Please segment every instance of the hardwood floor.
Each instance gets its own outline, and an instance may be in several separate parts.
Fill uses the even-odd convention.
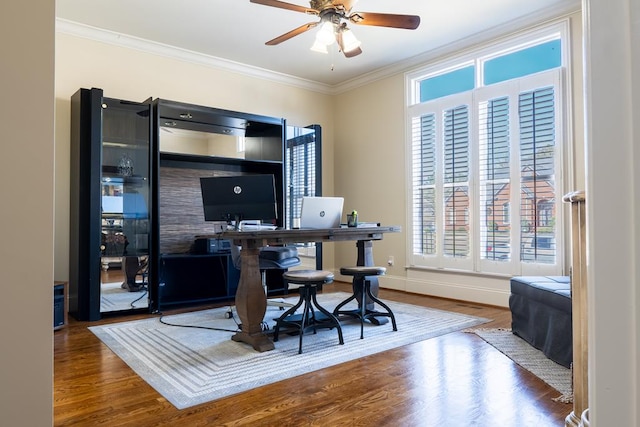
[[[54,333],[54,426],[61,426],[245,426],[468,426],[561,426],[573,407],[552,400],[558,393],[475,335],[462,332],[452,333],[276,383],[223,399],[179,411],[138,376],[88,330],[88,326],[148,317],[149,313],[105,318],[97,322],[78,322],[71,318],[68,326]],[[380,291],[381,298],[494,319],[483,327],[510,327],[510,312],[506,309],[385,290]],[[326,287],[325,292],[350,290],[350,284],[337,283]]]

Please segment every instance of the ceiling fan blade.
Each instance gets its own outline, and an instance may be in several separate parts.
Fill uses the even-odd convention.
[[[303,33],[315,27],[320,23],[317,22],[305,24],[288,32],[277,37],[265,43],[265,44],[270,46],[279,44],[293,37]]]
[[[251,3],[259,4],[273,7],[291,10],[308,14],[316,15],[319,13],[316,10],[293,4],[284,2],[277,0],[250,0]]]
[[[355,24],[373,26],[377,26],[406,29],[416,29],[420,23],[420,17],[415,15],[388,14],[384,13],[358,12],[354,12],[347,18]]]

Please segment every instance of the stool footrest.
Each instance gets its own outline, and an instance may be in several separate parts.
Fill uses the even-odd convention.
[[[332,321],[332,318],[331,318],[320,311],[313,311],[314,324],[320,324],[328,321]],[[300,313],[290,315],[285,319],[281,321],[289,323],[299,324],[302,320],[303,315]]]
[[[278,320],[281,324],[280,327],[284,329],[278,332],[283,333],[290,333],[291,329],[299,333],[302,327],[305,331],[313,329],[315,334],[317,328],[332,328],[337,327],[337,319],[333,316],[330,317],[319,311],[315,311],[305,321],[300,313],[291,315],[284,319]]]
[[[298,354],[302,353],[302,341],[305,331],[310,330],[315,334],[318,328],[336,328],[338,332],[339,343],[344,344],[342,331],[339,320],[330,312],[323,307],[318,303],[316,294],[317,290],[317,283],[306,283],[299,289],[300,295],[299,301],[292,307],[286,311],[283,315],[276,319],[276,323],[273,340],[278,341],[281,326],[286,328],[287,332],[291,329],[297,331],[299,335],[299,349]],[[302,306],[302,313],[297,313],[298,309]]]
[[[335,317],[346,316],[354,317],[360,320],[361,328],[361,334],[360,338],[364,339],[364,322],[368,319],[372,324],[381,325],[388,322],[378,318],[389,318],[392,323],[393,331],[397,331],[397,326],[395,317],[391,309],[377,297],[372,294],[371,287],[371,281],[365,276],[384,274],[385,270],[383,267],[342,267],[340,273],[354,276],[353,283],[354,293],[335,307],[333,313]],[[381,306],[386,311],[367,310],[367,299]],[[340,310],[353,300],[358,300],[358,309],[348,310]]]

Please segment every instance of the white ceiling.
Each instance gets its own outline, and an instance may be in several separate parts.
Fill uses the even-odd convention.
[[[352,58],[345,58],[335,47],[326,55],[309,50],[315,36],[315,29],[295,37],[276,46],[266,46],[265,42],[306,23],[317,22],[319,18],[294,11],[264,6],[243,0],[56,0],[56,12],[59,27],[64,24],[92,31],[96,28],[201,54],[330,86],[344,84],[368,73],[379,73],[399,63],[410,64],[434,54],[473,43],[508,32],[533,22],[579,9],[581,0],[358,0],[352,11],[419,15],[422,20],[417,30],[409,30],[349,24],[349,26],[362,43],[362,54]],[[308,7],[310,2],[303,0],[288,0],[293,4]]]

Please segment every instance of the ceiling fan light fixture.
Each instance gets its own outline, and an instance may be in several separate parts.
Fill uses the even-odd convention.
[[[352,31],[345,27],[342,31],[342,37],[343,49],[345,53],[350,52],[360,47],[361,43],[355,36]]]
[[[320,29],[316,34],[316,43],[320,43],[328,46],[332,44],[335,40],[335,35],[334,24],[328,21],[323,23]]]
[[[315,40],[311,48],[309,49],[315,52],[321,53],[328,54],[327,45],[322,43],[317,40]]]

